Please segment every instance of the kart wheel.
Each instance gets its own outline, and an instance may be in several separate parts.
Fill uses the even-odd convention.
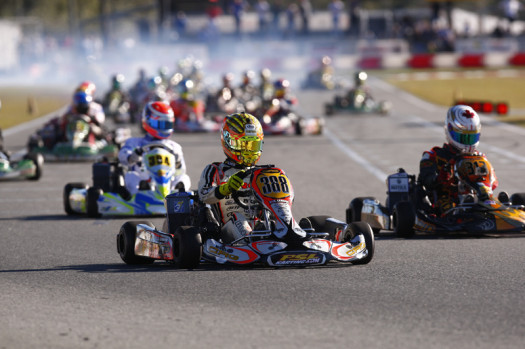
[[[400,237],[405,238],[411,238],[414,234],[415,213],[411,203],[407,201],[403,201],[398,203],[394,206],[393,213],[393,228],[394,232]]]
[[[35,164],[36,168],[35,174],[31,177],[28,177],[29,180],[37,180],[41,177],[43,172],[44,158],[42,154],[38,153],[29,153],[24,156],[24,158],[30,160]]]
[[[316,232],[321,232],[326,231],[325,224],[326,226],[326,219],[331,217],[332,216],[324,215],[320,215],[318,216],[310,216],[303,218],[299,221],[299,226],[303,229],[313,229],[315,233]]]
[[[305,133],[305,122],[304,118],[300,117],[299,117],[295,125],[295,134],[298,135],[304,135]]]
[[[325,112],[326,116],[332,116],[334,113],[334,106],[331,104],[327,104],[329,103],[325,104]]]
[[[86,208],[88,217],[95,218],[100,217],[101,215],[98,210],[98,206],[97,202],[99,198],[103,193],[102,189],[101,189],[97,187],[91,187],[87,189],[86,200]]]
[[[144,224],[154,228],[154,226],[151,222],[147,221],[139,221],[135,222],[127,222],[122,225],[116,239],[117,245],[117,250],[121,258],[126,264],[141,265],[147,264],[151,264],[155,261],[154,259],[141,256],[136,256],[134,250],[135,252],[136,231],[138,224]]]
[[[368,251],[368,255],[364,258],[350,262],[357,265],[362,264],[368,264],[372,259],[374,255],[375,249],[375,243],[374,234],[369,224],[365,222],[354,222],[350,223],[347,229],[344,234],[343,241],[348,242],[358,235],[362,234],[365,240],[366,247]]]
[[[510,201],[512,205],[525,205],[525,193],[516,193],[511,195]]]
[[[173,262],[180,268],[184,268],[191,269],[196,267],[199,265],[202,255],[202,239],[199,230],[195,227],[188,226],[178,227],[173,236]]]
[[[69,183],[64,187],[63,194],[63,201],[64,209],[67,215],[75,215],[79,214],[79,213],[73,210],[70,203],[69,197],[73,189],[87,189],[88,185],[85,183]]]
[[[361,221],[361,213],[363,205],[363,201],[366,199],[375,200],[375,198],[373,197],[357,197],[350,202],[349,206],[346,211],[346,222],[349,223],[354,222]]]

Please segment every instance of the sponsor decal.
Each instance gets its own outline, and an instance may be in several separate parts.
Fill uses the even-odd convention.
[[[389,191],[392,192],[409,192],[409,179],[406,177],[401,177],[403,178],[397,177],[390,177],[389,180]]]
[[[257,136],[256,128],[254,124],[246,124],[245,127],[245,132],[246,136]]]
[[[320,253],[281,253],[270,256],[270,264],[278,266],[295,265],[320,264],[324,262],[324,255]]]
[[[174,202],[173,211],[176,213],[181,212],[183,208],[184,201],[179,201],[175,203]]]
[[[230,260],[236,261],[240,258],[238,256],[230,252],[234,252],[235,251],[231,250],[222,249],[218,247],[214,246],[210,246],[208,249],[208,250],[210,253],[220,257],[223,257]]]

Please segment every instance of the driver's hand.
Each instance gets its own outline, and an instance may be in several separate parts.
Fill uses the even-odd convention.
[[[245,170],[240,170],[229,178],[227,183],[223,184],[219,187],[219,191],[222,195],[226,196],[231,194],[241,188],[244,182],[243,176],[244,177]]]
[[[128,157],[128,164],[131,165],[135,164],[141,161],[142,156],[134,152]]]

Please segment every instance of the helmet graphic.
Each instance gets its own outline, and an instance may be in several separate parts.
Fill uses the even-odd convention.
[[[84,92],[92,96],[94,96],[96,89],[96,87],[94,83],[90,81],[84,81],[76,88],[75,92]]]
[[[262,153],[263,143],[263,133],[261,123],[252,115],[244,112],[228,115],[224,120],[221,132],[221,141],[224,153],[230,159],[239,165],[248,166],[254,166],[258,161]]]
[[[144,108],[142,115],[142,125],[145,131],[154,138],[160,139],[164,139],[168,138],[172,135],[174,127],[174,122],[175,120],[173,111],[168,103],[159,101],[149,102]]]
[[[474,152],[479,143],[481,126],[479,115],[469,106],[463,105],[457,105],[452,107],[448,110],[445,125],[445,131],[448,142],[457,149],[462,152]]]

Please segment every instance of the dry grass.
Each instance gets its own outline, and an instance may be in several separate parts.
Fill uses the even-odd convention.
[[[0,112],[0,128],[5,129],[36,118],[54,111],[69,103],[71,99],[71,90],[59,87],[0,87],[0,98],[2,105]]]

